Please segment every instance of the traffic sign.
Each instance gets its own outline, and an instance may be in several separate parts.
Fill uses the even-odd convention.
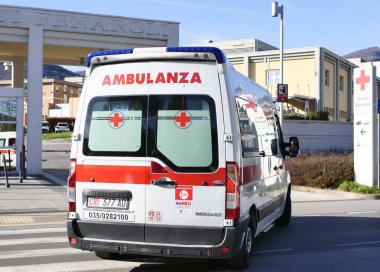
[[[277,87],[277,101],[280,102],[288,102],[288,84],[278,84]]]

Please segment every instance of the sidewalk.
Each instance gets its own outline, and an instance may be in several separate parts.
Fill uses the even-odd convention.
[[[23,183],[20,183],[17,176],[10,176],[9,179],[10,188],[5,188],[5,177],[0,178],[0,214],[27,213],[63,212],[67,210],[66,189],[64,186],[64,182],[53,176],[49,175],[51,179],[48,178],[41,175],[39,176],[35,176],[24,179]]]

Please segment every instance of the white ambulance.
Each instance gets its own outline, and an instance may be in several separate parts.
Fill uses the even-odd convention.
[[[249,265],[254,237],[274,223],[287,226],[291,216],[290,177],[285,168],[284,157],[298,155],[298,139],[292,136],[289,143],[284,142],[271,95],[264,89],[236,71],[220,49],[211,47],[169,47],[104,51],[91,53],[87,59],[86,81],[84,86],[74,130],[71,154],[71,170],[68,182],[68,200],[69,208],[67,225],[69,242],[72,247],[95,252],[98,257],[111,259],[126,254],[140,255],[227,259],[232,267],[243,268]]]

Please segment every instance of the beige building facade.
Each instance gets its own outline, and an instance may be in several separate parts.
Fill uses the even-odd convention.
[[[284,115],[293,115],[304,116],[307,111],[315,112],[320,111],[328,112],[329,120],[334,121],[349,121],[353,120],[353,107],[352,103],[353,89],[353,70],[357,65],[334,53],[323,47],[309,47],[311,48],[288,49],[284,49],[284,70],[283,83],[288,84],[288,88],[289,102],[284,104]],[[268,89],[271,94],[275,97],[277,96],[277,84],[280,83],[280,50],[260,50],[256,51],[240,50],[234,45],[239,44],[238,41],[224,41],[221,48],[226,53],[232,64],[237,70]],[[214,46],[219,47],[219,42],[214,42],[209,46]],[[377,78],[377,86],[380,86],[380,80]]]
[[[54,79],[43,79],[43,103],[42,110],[43,118],[51,117],[49,111],[53,109],[59,109],[61,104],[69,104],[70,108],[70,102],[75,98],[80,96],[82,88],[82,84],[74,83],[69,81]],[[66,113],[66,110],[64,115],[62,113],[60,117],[75,117],[76,113],[72,112]]]

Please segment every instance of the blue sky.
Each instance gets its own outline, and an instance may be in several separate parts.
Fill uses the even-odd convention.
[[[64,10],[141,18],[165,20],[180,22],[180,45],[202,42],[208,40],[220,41],[234,39],[256,38],[278,47],[279,43],[279,18],[271,18],[271,0],[136,0],[132,1],[128,0],[65,0],[61,1],[41,0],[14,0],[4,1],[0,0],[0,4]],[[283,0],[278,2],[285,6],[284,28],[285,34],[284,49],[314,46],[322,46],[340,55],[344,55],[357,50],[380,45],[380,25],[378,21],[380,9],[380,0]]]

